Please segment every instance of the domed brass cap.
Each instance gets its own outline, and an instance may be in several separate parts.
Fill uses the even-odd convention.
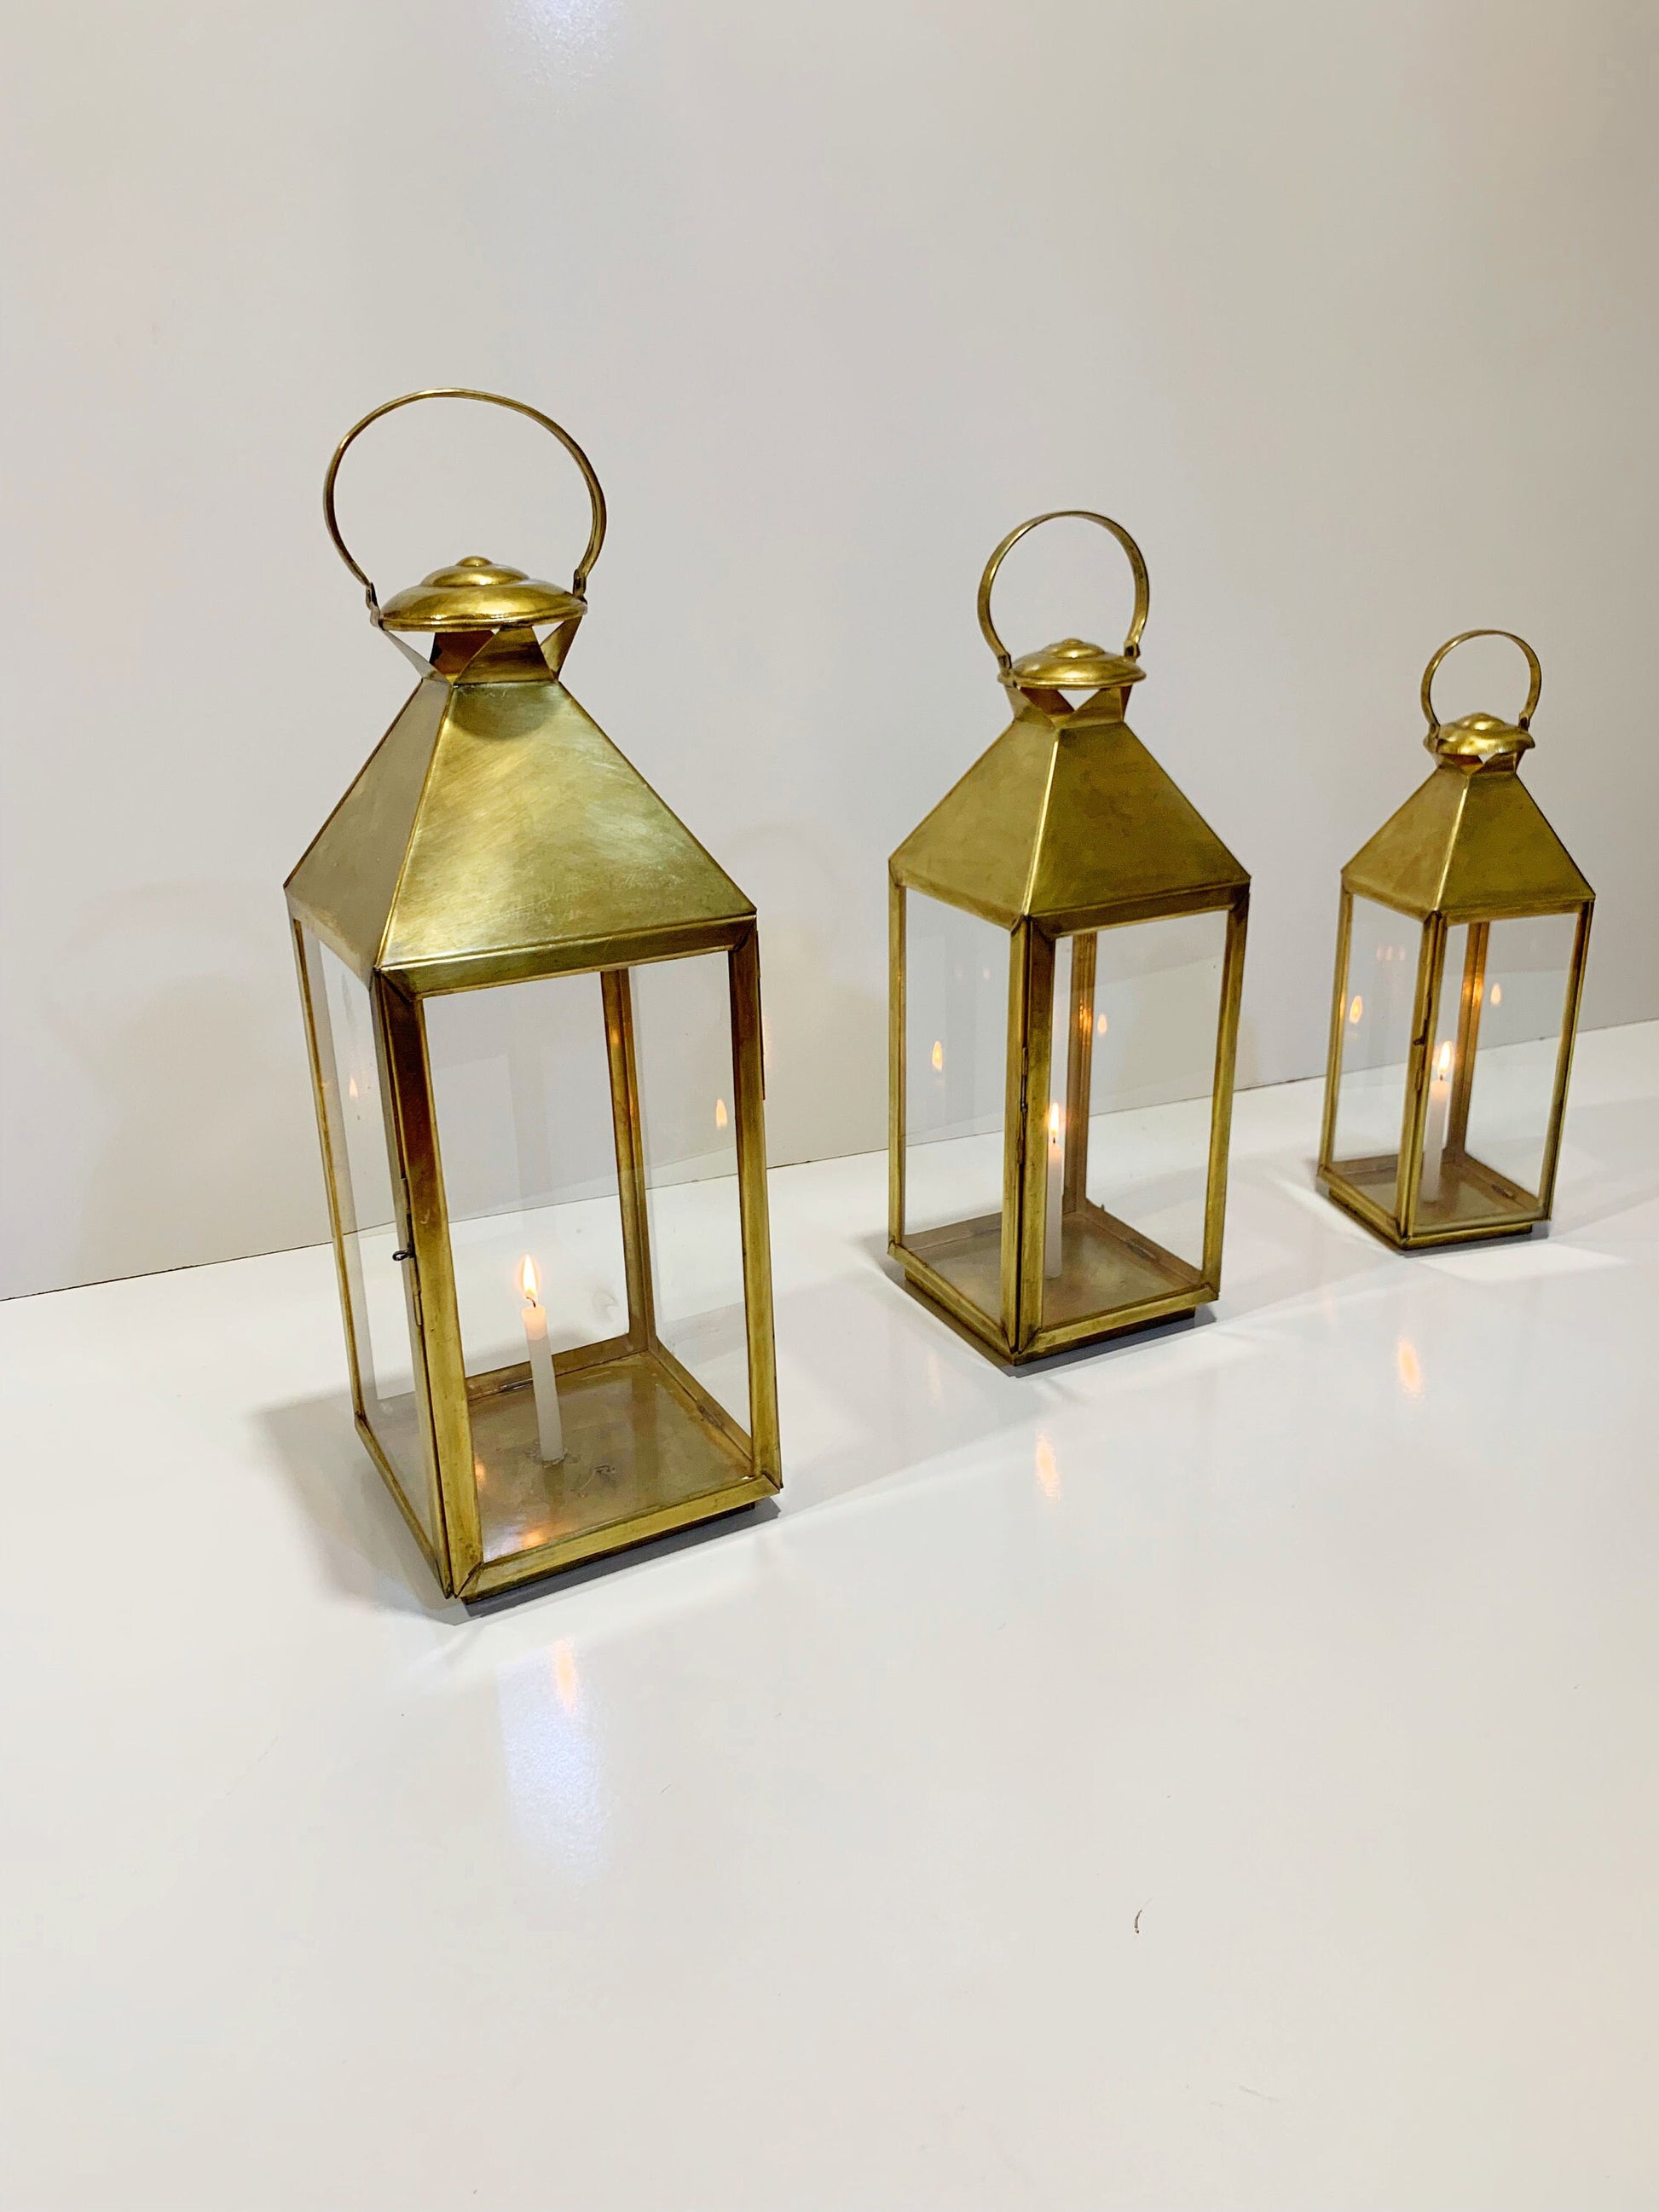
[[[1085,690],[1123,686],[1141,679],[1145,672],[1137,660],[1075,637],[1067,638],[1022,656],[1012,662],[1004,680],[1020,688],[1036,689]]]
[[[388,630],[425,633],[472,632],[561,621],[586,613],[586,599],[566,589],[527,577],[524,571],[473,556],[428,574],[422,583],[395,594],[380,611],[381,625]]]
[[[1431,728],[1424,744],[1436,758],[1480,769],[1494,764],[1513,767],[1524,751],[1536,743],[1525,726],[1510,723],[1493,714],[1476,712]]]

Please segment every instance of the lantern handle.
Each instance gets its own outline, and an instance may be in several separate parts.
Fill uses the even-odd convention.
[[[1475,629],[1455,635],[1441,646],[1430,659],[1422,678],[1420,698],[1431,737],[1442,727],[1431,701],[1431,682],[1445,658],[1459,645],[1481,636],[1502,637],[1516,644],[1525,658],[1529,670],[1529,686],[1524,706],[1515,726],[1527,732],[1541,693],[1541,665],[1533,647],[1517,634],[1498,629]]]
[[[1133,612],[1123,649],[1124,658],[1136,660],[1149,610],[1150,592],[1148,573],[1139,547],[1124,527],[1104,514],[1087,510],[1054,510],[1033,517],[1010,532],[995,548],[983,572],[978,592],[977,609],[980,628],[1004,675],[1012,668],[1012,657],[993,624],[990,610],[992,589],[1003,561],[1014,546],[1030,532],[1051,520],[1078,519],[1094,522],[1115,537],[1127,554],[1134,580],[1135,598]]]
[[[345,566],[362,586],[372,621],[380,625],[380,607],[374,585],[349,550],[338,526],[335,506],[335,483],[344,454],[359,435],[380,417],[419,401],[446,398],[472,400],[513,410],[541,425],[562,444],[580,469],[590,498],[592,519],[588,541],[574,574],[572,591],[578,599],[583,596],[586,582],[602,548],[607,526],[604,494],[590,461],[573,437],[550,416],[526,403],[495,393],[466,387],[437,387],[412,392],[377,406],[363,416],[340,441],[329,465],[324,484],[324,511],[328,534]]]

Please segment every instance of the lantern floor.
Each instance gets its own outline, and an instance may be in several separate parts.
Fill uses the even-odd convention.
[[[528,1384],[474,1395],[469,1406],[485,1565],[609,1531],[621,1533],[628,1524],[727,1492],[751,1473],[746,1453],[690,1405],[685,1395],[647,1354],[638,1353],[560,1376],[558,1389],[566,1456],[552,1466],[540,1459],[533,1395]]]
[[[1474,1157],[1448,1152],[1443,1156],[1439,1193],[1431,1200],[1419,1197],[1417,1237],[1431,1239],[1450,1234],[1511,1233],[1537,1212],[1538,1197]],[[1334,1173],[1359,1196],[1392,1219],[1397,1200],[1398,1154],[1334,1163]],[[1334,1185],[1332,1194],[1338,1203],[1344,1203],[1344,1193]]]
[[[1238,1094],[1221,1294],[1207,1318],[1020,1371],[995,1365],[916,1301],[885,1262],[885,1155],[816,1162],[770,1176],[785,1486],[775,1504],[562,1576],[485,1608],[445,1601],[352,1425],[332,1255],[322,1247],[0,1304],[0,1483],[10,1571],[0,1620],[0,2204],[9,2212],[809,2211],[878,2204],[933,2212],[1609,2211],[1651,2204],[1659,2168],[1659,1480],[1652,1377],[1659,1323],[1659,1024],[1581,1037],[1549,1236],[1401,1255],[1316,1188],[1319,1083]]]
[[[1194,1306],[1206,1295],[1201,1272],[1091,1202],[1064,1216],[1058,1273],[1044,1279],[1041,1326],[1045,1331],[1099,1316],[1103,1334],[1115,1326],[1133,1326],[1139,1309],[1159,1303],[1166,1312]],[[1001,1302],[1001,1217],[993,1214],[913,1233],[908,1248],[983,1315],[991,1328],[999,1329]]]

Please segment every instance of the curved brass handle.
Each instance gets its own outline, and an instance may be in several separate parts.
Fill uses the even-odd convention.
[[[1530,720],[1536,708],[1541,691],[1541,665],[1532,647],[1516,634],[1498,629],[1477,629],[1455,635],[1440,647],[1429,661],[1421,683],[1420,699],[1431,736],[1441,726],[1431,702],[1431,683],[1443,659],[1459,645],[1481,636],[1502,637],[1516,644],[1526,659],[1530,674],[1529,688],[1522,711],[1515,726],[1528,731]]]
[[[1046,522],[1059,519],[1079,519],[1094,522],[1115,538],[1128,557],[1134,580],[1135,605],[1123,650],[1125,658],[1136,659],[1149,611],[1150,595],[1149,579],[1144,558],[1137,544],[1121,525],[1103,514],[1086,510],[1054,510],[1030,519],[1008,533],[992,554],[981,577],[977,600],[978,618],[983,635],[997,659],[1000,670],[1005,673],[1012,667],[1012,658],[991,622],[990,606],[992,588],[1002,562],[1013,546],[1030,532]]]
[[[602,548],[607,524],[604,494],[590,462],[578,443],[552,418],[527,404],[495,393],[465,387],[438,387],[414,392],[380,404],[364,416],[341,440],[328,466],[324,486],[325,520],[331,539],[347,568],[363,586],[372,620],[379,621],[379,602],[373,582],[351,554],[338,527],[334,497],[336,481],[343,456],[358,436],[379,418],[418,401],[444,398],[466,399],[496,405],[523,415],[546,428],[564,447],[580,469],[589,495],[592,519],[587,544],[574,572],[572,591],[578,597],[582,596],[587,577]]]

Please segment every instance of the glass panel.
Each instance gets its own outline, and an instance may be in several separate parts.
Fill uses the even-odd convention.
[[[633,1155],[628,1084],[632,1048],[629,977],[617,971],[538,979],[508,987],[437,996],[425,1002],[426,1032],[447,1202],[485,1561],[617,1524],[725,1486],[747,1471],[747,1457],[728,1432],[715,1431],[682,1376],[657,1358],[651,1334],[644,1176],[618,1170]],[[696,1291],[681,1289],[688,1262],[669,1278],[676,1318]],[[730,1068],[729,1014],[722,1009],[726,1067]]]
[[[905,981],[906,1046],[904,1243],[994,1321],[1000,1316],[1010,937],[996,926],[913,890],[906,894]]]
[[[1056,948],[1054,1068],[1048,1123],[1048,1170],[1042,1325],[1049,1327],[1195,1288],[1201,1282],[1208,1163],[1228,916],[1221,910],[1122,927],[1061,941]]]
[[[659,1342],[747,1443],[749,1382],[728,957],[714,952],[632,971],[633,1009],[647,1188],[655,1329]]]
[[[398,1234],[370,995],[356,975],[308,930],[301,930],[305,966],[322,1078],[325,1119],[334,1169],[357,1383],[367,1424],[398,1479],[399,1487],[435,1549],[437,1539],[433,1485],[415,1397],[412,1325],[403,1263],[393,1261]]]
[[[1498,921],[1449,932],[1436,1027],[1417,1225],[1468,1224],[1537,1210],[1577,917],[1568,915]]]
[[[1420,922],[1365,898],[1352,898],[1332,1164],[1344,1179],[1394,1216],[1396,1209],[1399,1158],[1417,980],[1424,933]]]

